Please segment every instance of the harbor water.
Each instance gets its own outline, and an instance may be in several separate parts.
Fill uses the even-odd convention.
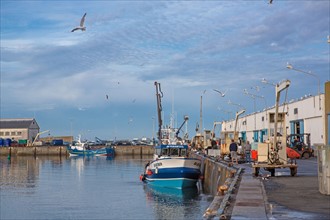
[[[203,194],[198,187],[185,190],[179,190],[160,188],[152,188],[139,180],[139,176],[143,171],[145,163],[151,159],[151,157],[122,156],[113,158],[101,157],[63,157],[58,156],[50,157],[45,156],[39,157],[26,156],[20,157],[0,157],[0,219],[5,220],[13,219],[17,220],[40,219],[201,219],[206,209],[212,201],[213,197]]]

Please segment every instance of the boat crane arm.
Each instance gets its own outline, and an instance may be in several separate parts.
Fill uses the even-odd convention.
[[[181,129],[186,122],[187,120],[188,122],[189,118],[188,116],[184,116],[184,121],[176,132],[176,138],[178,138],[178,134],[179,134]]]

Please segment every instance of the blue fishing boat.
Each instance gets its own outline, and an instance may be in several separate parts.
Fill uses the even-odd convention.
[[[70,156],[107,156],[107,152],[106,148],[102,148],[93,150],[91,149],[85,149],[81,150],[74,148],[76,149],[68,149]]]
[[[110,158],[114,157],[115,155],[115,150],[113,146],[109,146],[105,148],[106,150],[106,156]]]
[[[161,96],[160,85],[155,81],[158,109],[159,128],[158,135],[159,145],[155,147],[154,159],[146,164],[144,173],[140,175],[140,179],[151,185],[180,189],[192,187],[196,187],[196,183],[197,183],[201,174],[200,168],[202,162],[198,159],[189,157],[189,151],[188,146],[184,140],[178,137],[179,132],[188,119],[188,115],[184,117],[184,121],[178,129],[173,128],[173,126],[162,128],[161,111]],[[171,126],[173,122],[171,119]]]
[[[84,142],[81,142],[81,137],[79,134],[78,139],[73,145],[67,146],[67,149],[71,157],[72,156],[102,156],[113,157],[115,152],[114,153],[114,148],[111,146],[99,148],[99,147],[96,148],[91,146]]]

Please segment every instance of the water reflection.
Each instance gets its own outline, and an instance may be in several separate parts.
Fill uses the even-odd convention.
[[[118,157],[108,160],[104,157],[82,157],[78,158],[60,157],[39,157],[22,156],[13,157],[9,160],[5,157],[0,157],[0,182],[1,194],[0,219],[13,219],[17,220],[36,219],[140,219],[200,219],[210,202],[207,196],[202,194],[195,188],[180,190],[151,187],[141,182],[138,178],[144,168],[145,162],[151,158]]]
[[[61,157],[40,157],[42,158],[34,157],[12,157],[9,159],[6,157],[0,157],[0,172],[1,176],[0,183],[1,188],[34,188],[38,183],[41,167],[46,163],[49,162],[54,169],[55,168],[62,165],[62,161]]]
[[[153,209],[158,219],[174,219],[172,218],[181,219],[187,219],[193,211],[194,207],[198,206],[199,200],[198,202],[199,192],[197,187],[184,189],[182,190],[173,188],[169,188],[153,186],[146,184],[144,186],[144,190],[146,193],[147,204],[149,204]]]

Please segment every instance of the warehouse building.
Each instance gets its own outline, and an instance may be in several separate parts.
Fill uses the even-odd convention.
[[[325,82],[325,93],[313,96],[311,95],[305,96],[295,100],[290,101],[280,105],[278,109],[279,116],[278,119],[278,125],[277,129],[278,135],[303,134],[310,134],[310,141],[312,145],[326,144],[330,145],[330,82]],[[240,140],[243,142],[249,141],[251,143],[259,143],[266,142],[274,135],[275,107],[273,106],[259,112],[255,112],[238,118],[236,126],[236,131]],[[230,144],[230,139],[234,139],[235,124],[235,120],[231,120],[222,122],[221,135],[222,138],[226,139],[226,144]]]
[[[10,119],[2,119],[1,117],[0,122],[0,138],[5,139],[10,139],[13,141],[26,140],[29,142],[33,142],[40,130],[40,128],[38,124],[34,118],[30,118]]]

